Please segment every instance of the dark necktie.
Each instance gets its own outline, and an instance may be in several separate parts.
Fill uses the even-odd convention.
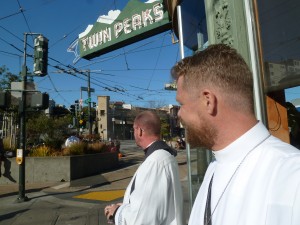
[[[211,210],[211,190],[213,179],[213,175],[212,177],[209,184],[207,197],[205,210],[204,217],[204,225],[209,225],[213,224],[211,222],[212,217]]]

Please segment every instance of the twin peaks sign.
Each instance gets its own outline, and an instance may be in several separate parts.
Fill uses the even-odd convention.
[[[171,24],[167,10],[163,3],[163,0],[150,0],[144,3],[139,0],[130,0],[122,12],[119,10],[112,10],[108,12],[108,15],[100,16],[94,25],[89,25],[83,33],[79,34],[79,43],[80,57],[87,59],[90,59],[114,50],[130,44],[152,36],[167,30],[171,28]]]

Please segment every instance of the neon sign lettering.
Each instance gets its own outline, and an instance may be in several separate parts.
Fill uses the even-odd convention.
[[[133,15],[129,18],[125,18],[123,21],[114,23],[110,28],[109,26],[104,29],[90,35],[84,37],[80,39],[82,46],[83,52],[100,46],[115,39],[117,39],[122,35],[126,35],[141,29],[159,21],[163,20],[164,14],[163,9],[163,5],[160,3],[156,3],[158,4],[153,5],[152,9],[147,9],[138,14],[138,13]]]

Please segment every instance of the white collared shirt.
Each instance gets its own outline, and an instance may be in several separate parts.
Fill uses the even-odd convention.
[[[214,178],[212,188],[211,210],[213,214],[212,219],[212,225],[300,225],[300,151],[292,146],[287,144],[272,136],[268,137],[269,133],[262,123],[260,122],[238,139],[222,150],[214,152],[216,160],[210,164],[198,193],[190,216],[189,225],[202,225],[209,181],[214,173]],[[241,161],[245,158],[244,162],[240,165]]]
[[[174,156],[165,150],[155,150],[151,155],[150,154],[137,170],[126,190],[122,206],[117,211],[115,218],[115,224],[122,225],[182,225],[182,219],[183,203],[182,192],[178,169],[178,164]],[[133,192],[131,194],[131,187],[134,179],[135,181],[135,187]]]

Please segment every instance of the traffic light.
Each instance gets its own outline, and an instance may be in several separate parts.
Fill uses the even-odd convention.
[[[93,102],[93,107],[96,107],[96,102]]]
[[[79,112],[79,100],[75,100],[75,112]]]
[[[39,92],[32,94],[31,99],[31,106],[32,108],[45,109],[49,108],[49,95],[46,93],[42,93]]]
[[[84,112],[81,112],[80,117],[81,120],[84,120],[85,115]]]
[[[47,75],[48,57],[48,39],[44,37],[41,34],[34,39],[34,60],[33,73],[38,76],[43,76]]]
[[[75,115],[75,105],[70,105],[69,112],[70,110],[71,114]]]
[[[9,92],[7,91],[0,91],[0,109],[7,109],[9,106],[10,102],[10,98],[11,96]]]

